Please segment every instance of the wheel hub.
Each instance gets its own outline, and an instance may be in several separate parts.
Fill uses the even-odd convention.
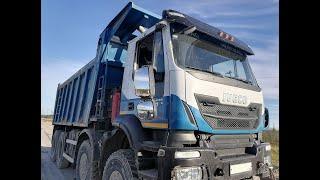
[[[119,171],[115,170],[115,172],[114,170],[110,176],[109,180],[123,180],[121,173]]]

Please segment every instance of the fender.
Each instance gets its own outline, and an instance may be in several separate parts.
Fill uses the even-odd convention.
[[[116,121],[112,124],[115,126],[121,129],[125,133],[127,137],[131,147],[135,150],[140,150],[140,149],[145,137],[146,137],[145,133],[140,121],[136,116],[132,115],[120,115],[114,120]]]

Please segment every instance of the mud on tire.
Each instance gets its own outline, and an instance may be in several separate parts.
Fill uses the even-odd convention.
[[[115,176],[119,177],[120,175],[123,180],[133,180],[131,179],[137,180],[138,178],[137,167],[135,161],[135,155],[133,150],[129,149],[121,149],[111,154],[106,163],[103,171],[103,175],[102,180],[108,180],[113,178],[117,179]]]

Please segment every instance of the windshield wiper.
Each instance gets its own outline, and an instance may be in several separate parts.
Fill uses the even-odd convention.
[[[225,76],[225,77],[233,79],[238,80],[245,83],[253,85],[251,84],[254,84],[250,81],[249,81],[242,79],[230,76]]]
[[[207,70],[203,69],[196,68],[188,66],[186,66],[187,68],[199,71],[210,73],[221,77],[226,77],[221,74],[220,73]]]

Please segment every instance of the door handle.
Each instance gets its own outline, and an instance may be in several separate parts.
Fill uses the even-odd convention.
[[[129,102],[128,105],[128,110],[130,111],[134,110],[134,103],[133,102]]]

